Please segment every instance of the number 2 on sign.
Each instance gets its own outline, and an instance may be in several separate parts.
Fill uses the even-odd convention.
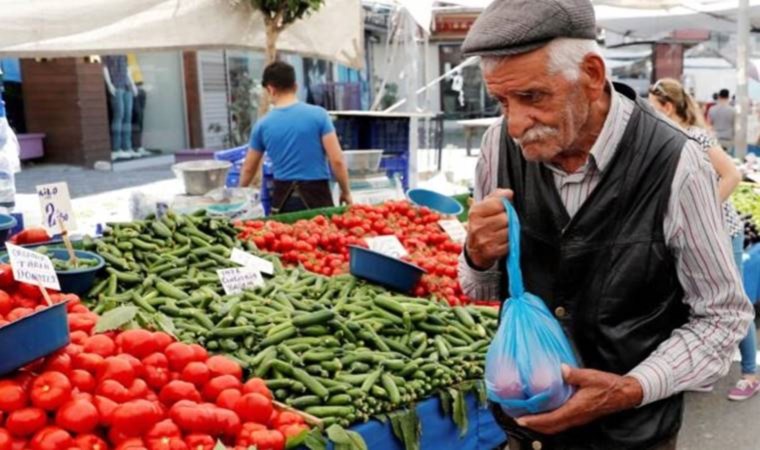
[[[67,222],[69,218],[67,214],[61,211],[56,212],[55,206],[52,202],[45,205],[45,211],[47,218],[47,223],[48,227],[52,228],[58,225],[59,221]]]

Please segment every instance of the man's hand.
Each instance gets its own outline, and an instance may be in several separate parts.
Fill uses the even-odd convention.
[[[562,365],[563,380],[577,389],[573,396],[561,407],[551,412],[543,414],[524,416],[516,420],[519,425],[546,435],[556,434],[570,428],[583,425],[593,421],[600,417],[638,406],[643,398],[643,391],[638,381],[634,378],[591,369],[577,369]]]
[[[341,191],[339,199],[339,203],[342,205],[352,205],[353,203],[352,197],[350,192],[345,192]]]
[[[508,249],[508,218],[502,202],[502,198],[512,199],[513,191],[504,189],[497,189],[480,202],[474,204],[469,211],[467,240],[466,245],[467,254],[472,262],[479,268],[485,269],[490,267],[501,258],[507,255]]]

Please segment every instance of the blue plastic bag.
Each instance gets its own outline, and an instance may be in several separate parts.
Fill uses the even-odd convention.
[[[508,201],[503,200],[509,219],[509,236],[510,252],[507,261],[510,297],[502,307],[501,320],[497,333],[489,346],[486,359],[485,380],[489,400],[500,405],[506,414],[513,418],[553,410],[565,403],[574,392],[573,388],[565,384],[561,372],[561,363],[577,368],[577,363],[570,345],[560,325],[541,299],[525,291],[520,268],[520,224],[515,210]]]

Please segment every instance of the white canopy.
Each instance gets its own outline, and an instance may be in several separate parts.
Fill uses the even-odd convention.
[[[247,1],[217,0],[131,0],[127,1],[105,0],[0,0],[0,56],[36,57],[73,56],[173,49],[239,48],[263,50],[265,46],[264,18]],[[363,67],[363,26],[360,0],[328,0],[318,12],[290,26],[278,39],[277,49],[334,61],[356,68]]]

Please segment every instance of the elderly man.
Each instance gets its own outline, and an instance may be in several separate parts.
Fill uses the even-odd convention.
[[[572,399],[555,411],[512,420],[494,406],[494,414],[510,436],[510,449],[674,449],[683,415],[683,389],[712,383],[727,372],[731,355],[753,317],[721,221],[715,175],[699,146],[657,113],[628,86],[610,83],[595,37],[594,10],[589,0],[495,0],[475,22],[462,47],[466,55],[481,55],[484,78],[490,94],[501,102],[505,120],[489,128],[484,138],[476,176],[476,204],[470,209],[469,232],[458,272],[465,292],[475,298],[505,298],[508,219],[500,202],[504,196],[512,201],[521,220],[522,267],[527,290],[540,296],[562,324],[584,368],[562,368],[566,382],[578,388]]]

